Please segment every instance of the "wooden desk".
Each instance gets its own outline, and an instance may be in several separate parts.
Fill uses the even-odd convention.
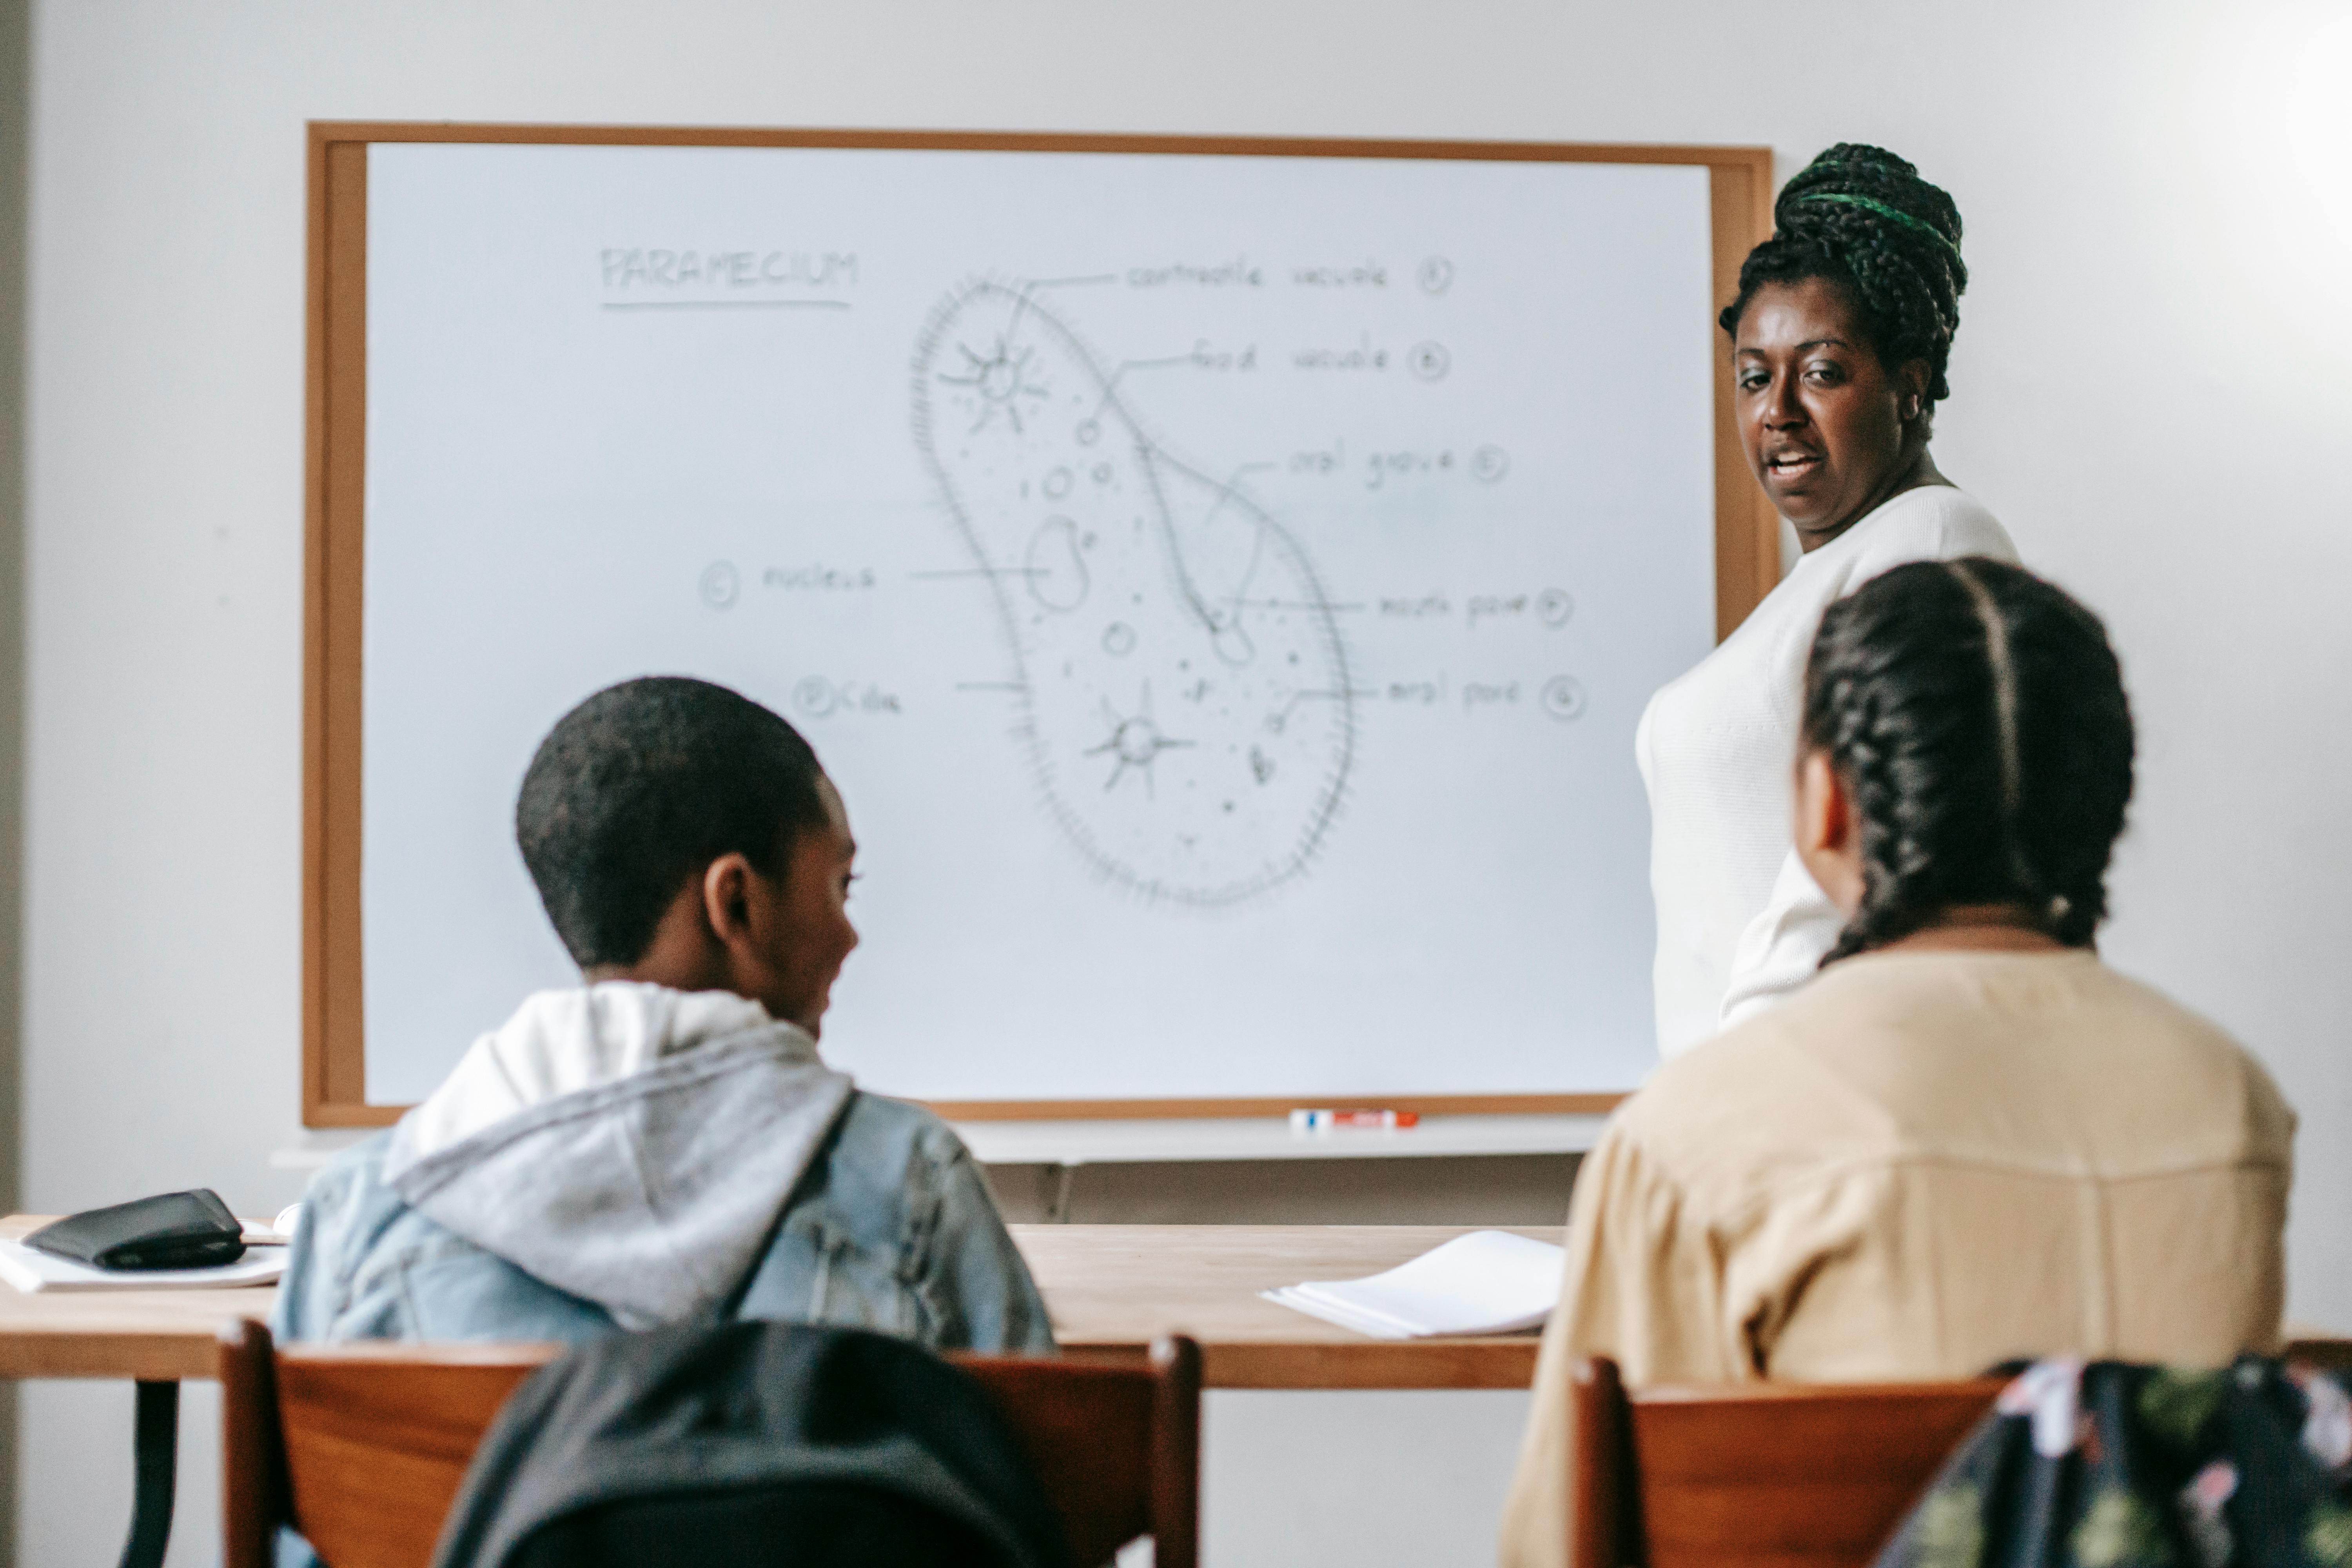
[[[1391,1268],[1473,1227],[1432,1226],[1012,1226],[1011,1229],[1049,1305],[1058,1339],[1071,1353],[1116,1358],[1140,1356],[1155,1336],[1181,1329],[1203,1345],[1207,1386],[1225,1388],[1523,1388],[1530,1383],[1537,1342],[1533,1335],[1398,1342],[1373,1340],[1260,1299],[1260,1289],[1307,1280],[1353,1278]],[[268,1316],[273,1289],[26,1295],[0,1285],[0,1378],[114,1378],[150,1382],[213,1378],[217,1329],[228,1319]],[[2350,1360],[2346,1341],[2315,1328],[2290,1324],[2293,1352],[2336,1363]],[[20,1215],[0,1220],[0,1236],[18,1237],[42,1220]],[[1557,1242],[1558,1229],[1521,1227],[1517,1234]]]
[[[1360,1277],[1396,1266],[1476,1226],[1029,1226],[1009,1227],[1047,1302],[1058,1340],[1068,1353],[1123,1359],[1140,1356],[1152,1339],[1170,1331],[1189,1332],[1203,1346],[1204,1385],[1216,1388],[1526,1388],[1533,1378],[1536,1336],[1397,1342],[1378,1341],[1263,1300],[1257,1292],[1275,1286]],[[1516,1233],[1557,1243],[1558,1228],[1521,1228]]]
[[[1261,1300],[1259,1290],[1307,1280],[1356,1278],[1396,1266],[1472,1227],[1381,1226],[1034,1226],[1010,1227],[1047,1301],[1058,1337],[1068,1354],[1112,1359],[1140,1358],[1155,1336],[1181,1329],[1202,1342],[1208,1387],[1262,1389],[1514,1389],[1530,1384],[1537,1349],[1535,1335],[1410,1342],[1380,1342]],[[137,1500],[126,1563],[160,1563],[170,1515],[178,1380],[216,1377],[216,1331],[229,1319],[268,1315],[273,1289],[26,1295],[0,1285],[0,1378],[117,1378],[138,1383]],[[2352,1362],[2346,1342],[2291,1325],[2292,1350],[2336,1365]],[[18,1237],[42,1220],[20,1215],[0,1220],[0,1236]],[[1557,1242],[1558,1229],[1520,1229],[1517,1234]]]
[[[1183,1329],[1202,1342],[1207,1384],[1231,1388],[1514,1388],[1531,1381],[1534,1337],[1402,1343],[1375,1341],[1258,1299],[1257,1290],[1306,1280],[1351,1278],[1390,1268],[1462,1233],[1465,1227],[1020,1226],[1011,1228],[1045,1297],[1059,1338],[1072,1355],[1139,1360],[1160,1333]],[[156,1568],[163,1562],[173,1511],[179,1381],[216,1377],[217,1331],[229,1320],[268,1317],[275,1289],[25,1294],[0,1285],[0,1378],[114,1378],[136,1383],[135,1500],[124,1568]],[[0,1218],[0,1237],[19,1238],[47,1216]],[[1522,1233],[1557,1240],[1556,1230]]]
[[[118,1379],[135,1383],[134,1504],[121,1568],[160,1568],[165,1553],[174,1500],[179,1382],[217,1377],[217,1330],[240,1317],[266,1317],[276,1294],[274,1288],[111,1292],[22,1292],[0,1284],[0,1378]],[[0,1220],[0,1237],[17,1240],[50,1216],[11,1215]]]
[[[1260,1289],[1307,1280],[1352,1278],[1391,1268],[1472,1228],[1428,1226],[1038,1226],[1010,1227],[1047,1301],[1059,1340],[1075,1354],[1139,1358],[1157,1335],[1181,1329],[1203,1344],[1208,1386],[1239,1388],[1490,1388],[1528,1386],[1535,1355],[1534,1336],[1405,1342],[1379,1342],[1259,1299]],[[111,1378],[152,1383],[213,1377],[219,1325],[240,1317],[267,1318],[274,1289],[24,1294],[0,1285],[0,1378]],[[0,1237],[19,1237],[44,1219],[20,1215],[0,1220]],[[1556,1242],[1557,1229],[1526,1229],[1518,1233]]]
[[[0,1283],[0,1379],[96,1378],[140,1381],[209,1380],[215,1376],[215,1336],[221,1324],[240,1318],[266,1318],[276,1297],[275,1288],[104,1292],[47,1292],[26,1294]],[[0,1220],[0,1236],[15,1240],[46,1221],[43,1217],[15,1215]]]

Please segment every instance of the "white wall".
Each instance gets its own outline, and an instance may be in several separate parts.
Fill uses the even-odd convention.
[[[19,1176],[20,961],[23,748],[23,374],[25,176],[29,125],[27,100],[29,0],[0,0],[0,1199],[15,1207]],[[0,1561],[14,1560],[16,1399],[13,1389],[0,1396]]]
[[[2352,489],[2343,270],[2352,132],[2339,103],[2352,60],[2341,5],[1887,5],[1877,0],[1659,0],[1643,7],[1531,0],[1129,5],[1015,0],[788,4],[774,0],[240,1],[45,0],[35,10],[30,230],[23,1202],[53,1210],[208,1182],[250,1212],[293,1195],[263,1158],[297,1123],[304,121],[307,117],[1085,129],[1771,143],[1785,173],[1834,139],[1889,143],[1958,195],[1974,272],[1937,457],[2008,521],[2028,556],[2104,610],[2125,653],[2144,732],[2143,793],[2119,872],[2111,954],[2213,1014],[2265,1056],[2305,1118],[2292,1259],[2294,1310],[2352,1326],[2352,1068],[2339,1040],[2352,993],[2352,826],[2339,802],[2352,766]],[[41,1387],[26,1403],[26,1560],[64,1564],[111,1560],[121,1517],[97,1490],[127,1456],[127,1391]],[[209,1500],[188,1497],[175,1562],[208,1556]],[[1487,1500],[1464,1500],[1463,1562],[1479,1561]],[[1406,1560],[1331,1538],[1328,1561]]]

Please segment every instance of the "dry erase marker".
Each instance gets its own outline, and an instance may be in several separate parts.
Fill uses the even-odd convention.
[[[1304,1109],[1292,1110],[1288,1117],[1293,1131],[1323,1131],[1344,1128],[1350,1129],[1391,1130],[1414,1127],[1419,1120],[1418,1112],[1384,1110],[1341,1110]]]

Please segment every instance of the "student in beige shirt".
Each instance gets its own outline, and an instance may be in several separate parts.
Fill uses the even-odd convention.
[[[1669,1063],[1619,1111],[1574,1186],[1562,1300],[1547,1330],[1501,1545],[1507,1568],[1557,1568],[1569,1555],[1570,1367],[1581,1355],[1612,1356],[1631,1384],[1967,1377],[2005,1359],[2058,1353],[2212,1364],[2278,1343],[2294,1118],[2263,1068],[2218,1027],[2099,962],[2092,940],[2106,907],[2103,878],[2131,788],[2132,726],[2116,661],[2098,620],[2063,594],[2016,567],[1979,558],[1899,566],[1828,610],[1807,667],[1794,838],[1807,868],[1848,920],[1820,975],[1788,1000]]]

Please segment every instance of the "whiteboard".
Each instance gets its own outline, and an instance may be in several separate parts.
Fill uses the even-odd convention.
[[[419,1099],[530,990],[576,982],[513,847],[513,796],[537,742],[562,711],[606,683],[649,672],[705,676],[768,704],[807,734],[846,801],[864,872],[851,908],[865,938],[835,990],[824,1049],[868,1088],[941,1102],[1142,1101],[1509,1095],[1630,1089],[1654,1062],[1646,812],[1632,739],[1647,695],[1706,653],[1717,632],[1714,289],[1707,169],[1665,164],[884,148],[375,142],[364,162],[364,447],[359,880],[366,1100],[389,1107]]]

